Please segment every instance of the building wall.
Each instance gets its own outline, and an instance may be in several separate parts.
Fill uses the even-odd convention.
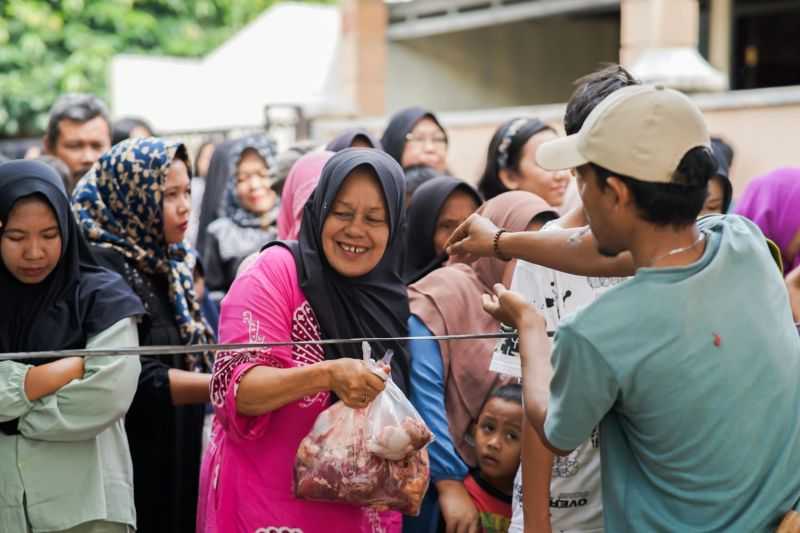
[[[734,197],[740,196],[750,179],[782,166],[800,167],[800,148],[796,131],[800,118],[800,86],[786,88],[728,92],[717,95],[699,95],[694,98],[703,111],[711,135],[723,137],[734,148],[735,154],[731,175],[734,187]],[[473,183],[477,182],[484,166],[487,147],[496,127],[504,120],[513,116],[537,116],[560,128],[564,109],[563,104],[510,110],[494,110],[490,112],[456,113],[445,113],[441,118],[448,130],[451,141],[449,164],[454,174]]]
[[[711,95],[698,95],[694,98],[703,111],[712,135],[719,135],[732,145],[735,151],[734,165],[731,170],[735,198],[740,196],[749,180],[781,166],[800,166],[800,149],[798,145],[797,126],[800,122],[800,86],[780,88],[729,92]],[[448,112],[439,113],[439,118],[448,131],[450,142],[448,165],[454,176],[476,184],[482,172],[489,142],[496,128],[505,120],[519,116],[535,116],[560,128],[565,106],[561,104]],[[353,121],[315,121],[314,132],[318,139],[326,141],[348,127],[361,124],[380,135],[386,123],[386,118],[367,118]]]
[[[747,107],[711,110],[704,111],[712,135],[719,135],[732,145],[735,151],[734,163],[730,173],[734,186],[734,197],[739,197],[750,180],[777,168],[787,166],[800,167],[800,147],[798,143],[797,126],[800,122],[800,102],[792,104],[758,107]]]
[[[560,102],[569,98],[574,79],[595,69],[600,62],[617,62],[620,36],[619,16],[550,17],[422,38],[389,42],[387,58],[386,107],[388,114],[411,105],[422,105],[439,111],[481,109]]]

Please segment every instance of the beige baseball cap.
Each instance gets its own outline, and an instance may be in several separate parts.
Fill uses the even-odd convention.
[[[699,108],[685,95],[677,91],[659,86],[635,85],[620,89],[607,96],[588,116],[580,131],[572,135],[544,143],[536,152],[537,163],[544,169],[557,170],[574,168],[590,162],[617,173],[642,181],[658,183],[669,183],[682,158],[692,148],[702,146],[711,147],[708,130]]]

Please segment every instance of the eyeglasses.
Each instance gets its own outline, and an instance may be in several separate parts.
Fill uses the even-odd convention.
[[[438,147],[446,146],[448,144],[448,140],[446,136],[442,134],[438,135],[427,136],[421,135],[415,135],[410,133],[405,136],[405,140],[409,143],[413,143],[423,145],[430,143],[431,144]]]

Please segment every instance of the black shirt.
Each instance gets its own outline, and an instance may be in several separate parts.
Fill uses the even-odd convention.
[[[189,370],[185,356],[168,356],[164,357],[141,357],[142,368],[136,394],[126,418],[126,428],[133,462],[135,503],[137,512],[137,532],[142,533],[174,533],[193,532],[195,527],[203,423],[205,410],[204,405],[173,407],[169,379],[169,369]],[[147,313],[139,324],[140,346],[183,345],[169,296],[169,289],[166,276],[149,275],[140,271],[122,255],[108,248],[94,247],[95,256],[102,265],[119,273],[140,297]]]

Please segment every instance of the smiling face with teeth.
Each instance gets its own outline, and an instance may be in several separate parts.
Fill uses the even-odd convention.
[[[324,254],[330,266],[340,274],[347,277],[358,277],[367,274],[377,266],[383,256],[389,241],[389,220],[382,188],[377,178],[366,167],[358,167],[343,182],[330,211],[324,222],[321,235]]]

